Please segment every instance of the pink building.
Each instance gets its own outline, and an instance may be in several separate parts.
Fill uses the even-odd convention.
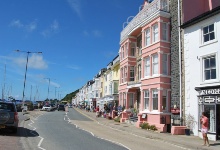
[[[126,25],[121,33],[119,56],[120,54],[120,74],[119,97],[119,105],[123,106],[125,110],[122,114],[121,121],[125,121],[132,115],[137,115],[138,120],[135,126],[139,127],[141,123],[146,122],[157,127],[160,132],[167,132],[168,128],[170,128],[170,91],[170,25],[169,0],[155,0],[149,3],[145,1],[139,12],[130,22],[126,22]]]

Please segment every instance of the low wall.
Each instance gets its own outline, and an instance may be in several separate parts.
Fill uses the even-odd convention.
[[[187,129],[186,126],[172,126],[171,130],[171,134],[174,135],[185,135],[185,129]]]

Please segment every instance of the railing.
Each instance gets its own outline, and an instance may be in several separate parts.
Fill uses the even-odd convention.
[[[145,6],[144,7],[130,22],[127,22],[127,26],[125,27],[121,33],[121,36],[120,41],[123,41],[128,34],[130,32],[134,29],[138,27],[143,21],[145,21],[146,18],[148,18],[154,13],[158,11],[162,11],[169,12],[169,0],[154,0],[154,1],[150,3]]]

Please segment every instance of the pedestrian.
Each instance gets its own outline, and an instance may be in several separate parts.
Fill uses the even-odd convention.
[[[96,117],[99,117],[100,113],[99,110],[99,106],[97,106],[96,109]]]
[[[202,118],[201,116],[200,120],[202,127],[201,131],[203,136],[203,140],[204,140],[203,146],[207,145],[205,144],[207,143],[208,148],[210,146],[209,143],[208,136],[207,135],[209,123],[209,119],[205,116],[205,112],[202,112]]]

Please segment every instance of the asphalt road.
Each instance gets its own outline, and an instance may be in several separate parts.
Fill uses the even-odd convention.
[[[86,149],[93,150],[116,150],[114,149],[121,150],[125,150],[126,148],[117,144],[111,142],[100,138],[95,137],[93,134],[77,127],[70,123],[70,120],[76,120],[88,122],[94,122],[76,111],[72,109],[69,109],[71,110],[67,113],[63,111],[45,112],[39,113],[39,117],[38,115],[35,119],[29,121],[28,126],[29,130],[33,129],[35,131],[31,133],[34,135],[33,138],[28,138],[28,142],[25,143],[31,143],[32,147],[32,149],[55,150],[88,150]]]
[[[48,112],[36,111],[31,114],[30,120],[28,120],[30,114],[24,115],[20,113],[20,120],[19,129],[17,134],[13,134],[8,131],[0,132],[0,150],[65,150],[127,150],[141,150],[145,149],[150,150],[168,150],[185,149],[189,148],[180,147],[175,144],[170,143],[159,139],[142,136],[135,135],[132,131],[133,128],[128,129],[128,125],[121,123],[122,124],[112,122],[116,126],[120,126],[120,129],[108,126],[99,122],[93,120],[93,118],[90,119],[82,114],[78,111],[74,109],[69,109],[69,112],[59,111]]]
[[[32,149],[32,146],[28,144],[30,144],[27,139],[35,137],[37,137],[37,135],[35,135],[31,134],[32,130],[29,129],[24,127],[25,122],[29,120],[29,117],[25,115],[24,116],[22,112],[19,112],[19,121],[18,132],[16,133],[11,133],[13,132],[9,129],[1,129],[0,132],[0,150],[24,150],[24,146],[26,150],[27,149]]]

